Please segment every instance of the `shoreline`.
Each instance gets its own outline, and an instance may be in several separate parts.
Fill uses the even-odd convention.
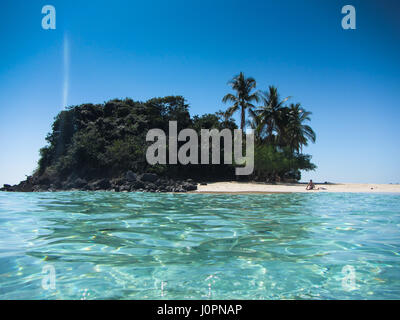
[[[191,193],[225,194],[260,194],[283,193],[307,193],[334,192],[357,193],[400,193],[400,185],[396,184],[348,183],[323,183],[321,184],[315,183],[317,190],[306,190],[307,184],[301,183],[280,183],[272,184],[256,182],[242,182],[232,181],[230,182],[217,182],[209,183],[206,185],[198,185],[197,191],[192,191]]]
[[[279,183],[254,182],[247,182],[229,181],[217,182],[197,183],[190,179],[186,181],[171,181],[165,185],[158,186],[158,183],[143,183],[142,189],[134,186],[114,186],[109,185],[108,188],[77,188],[55,189],[47,187],[34,190],[20,190],[18,185],[7,188],[1,188],[0,192],[72,192],[76,191],[99,192],[139,192],[162,193],[179,193],[202,194],[270,194],[297,193],[347,193],[392,194],[400,194],[400,184],[383,184],[361,183],[315,183],[316,189],[312,190],[306,190],[307,183],[287,183],[283,182]]]

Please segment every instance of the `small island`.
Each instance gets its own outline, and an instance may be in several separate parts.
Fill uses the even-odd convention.
[[[228,82],[233,91],[223,97],[222,102],[228,104],[228,109],[210,114],[190,116],[189,105],[183,96],[171,96],[150,99],[144,102],[129,99],[114,99],[101,104],[83,104],[66,108],[55,117],[51,131],[46,138],[48,144],[40,150],[40,157],[36,171],[17,185],[6,185],[0,190],[25,192],[77,190],[89,191],[106,190],[121,192],[138,191],[161,192],[184,192],[196,190],[198,183],[225,181],[250,181],[274,183],[279,182],[298,182],[302,176],[300,170],[314,170],[317,166],[311,162],[311,156],[301,152],[303,147],[316,140],[316,136],[309,124],[311,112],[306,111],[299,103],[288,104],[289,97],[281,99],[276,87],[271,86],[265,91],[256,90],[256,80],[241,73]],[[177,121],[178,130],[189,128],[199,133],[201,129],[233,130],[238,128],[233,118],[234,113],[240,114],[240,128],[244,133],[247,127],[254,130],[254,172],[247,176],[235,176],[235,164],[178,164],[163,164],[149,165],[146,159],[146,149],[149,144],[146,140],[146,134],[150,129],[158,128],[168,132],[168,121]]]

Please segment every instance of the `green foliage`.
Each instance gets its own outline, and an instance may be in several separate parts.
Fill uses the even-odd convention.
[[[246,78],[242,73],[231,81],[232,88],[237,92],[236,96],[228,94],[223,101],[233,101],[235,105],[226,112],[220,111],[212,114],[190,117],[189,106],[182,96],[171,96],[151,99],[145,102],[134,101],[128,98],[123,100],[114,99],[101,104],[84,104],[67,108],[56,116],[51,131],[46,138],[48,145],[40,149],[40,158],[36,175],[57,178],[58,182],[71,176],[77,176],[93,179],[99,177],[114,177],[123,175],[128,169],[137,172],[151,172],[176,178],[182,177],[217,179],[234,179],[234,165],[148,165],[145,156],[147,147],[146,134],[150,129],[158,128],[167,133],[169,121],[178,121],[178,131],[187,128],[192,128],[200,135],[201,129],[237,129],[237,125],[231,116],[235,110],[242,110],[241,127],[244,128],[244,112],[249,111],[251,121],[247,122],[256,130],[255,167],[254,177],[264,180],[300,179],[300,170],[315,170],[315,165],[311,163],[311,156],[301,154],[300,150],[310,141],[315,142],[315,134],[305,122],[310,120],[311,113],[304,110],[299,104],[287,106],[279,98],[276,88],[270,87],[269,93],[263,95],[263,107],[256,107],[250,102],[259,100],[259,94],[251,92],[255,87],[255,79]]]
[[[256,145],[255,152],[255,176],[259,179],[270,181],[285,180],[289,179],[294,180],[300,180],[300,174],[299,170],[304,170],[306,171],[313,170],[317,167],[311,163],[311,156],[307,155],[292,153],[289,147],[278,150],[273,145]]]
[[[68,108],[57,115],[52,126],[52,131],[47,137],[48,145],[41,149],[38,172],[39,176],[49,171],[55,173],[62,179],[72,175],[88,178],[120,176],[130,169],[136,172],[152,172],[162,175],[189,177],[190,176],[205,176],[212,172],[213,177],[224,176],[229,170],[229,175],[234,172],[232,166],[213,168],[202,166],[164,165],[148,166],[145,156],[147,147],[146,134],[151,128],[159,128],[168,133],[168,128],[169,121],[177,121],[179,130],[186,128],[192,128],[200,133],[201,128],[237,128],[232,118],[224,119],[218,114],[209,114],[191,119],[189,112],[189,107],[182,96],[170,96],[162,98],[154,98],[144,102],[136,102],[131,99],[120,100],[116,99],[108,101],[101,105],[87,104]]]
[[[222,130],[226,128],[227,128],[231,130],[237,129],[237,126],[234,121],[231,117],[226,118],[221,112],[219,112],[215,114],[205,114],[202,116],[197,116],[197,115],[193,117],[192,127],[199,135],[201,129],[215,129]]]
[[[235,112],[240,111],[241,115],[241,123],[240,127],[243,131],[245,126],[246,120],[246,111],[250,111],[255,107],[251,102],[259,102],[259,97],[258,93],[253,91],[256,87],[256,80],[250,77],[246,78],[241,71],[240,74],[235,76],[232,80],[231,79],[228,83],[232,88],[235,92],[235,94],[228,93],[223,97],[222,102],[231,102],[234,104],[226,110],[226,117],[231,117]]]
[[[251,94],[251,90],[256,87],[254,78],[245,78],[241,72],[240,75],[235,77],[230,83],[233,89],[237,92],[236,96],[228,94],[223,98],[223,102],[230,101],[234,102],[234,105],[228,108],[224,114],[231,115],[242,106],[242,113],[241,118],[242,122],[241,129],[243,126],[246,109],[251,119],[246,123],[254,130],[256,147],[255,150],[255,171],[254,175],[259,179],[272,181],[281,180],[300,180],[300,170],[315,170],[316,166],[311,161],[311,156],[302,154],[301,153],[303,146],[307,146],[309,141],[315,143],[316,139],[316,134],[306,122],[310,120],[311,113],[302,108],[299,103],[286,106],[285,104],[291,97],[281,99],[276,87],[270,85],[267,91],[263,91]],[[256,107],[249,102],[254,101],[259,101],[263,102],[261,106]]]

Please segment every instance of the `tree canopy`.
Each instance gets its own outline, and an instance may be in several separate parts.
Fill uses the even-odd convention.
[[[237,95],[227,94],[222,100],[234,102],[226,111],[219,111],[213,114],[198,115],[191,117],[188,104],[182,96],[171,96],[156,98],[143,102],[130,99],[114,99],[101,104],[85,104],[69,107],[58,114],[53,122],[51,131],[46,138],[48,144],[40,150],[40,158],[35,175],[62,180],[72,176],[93,179],[100,177],[112,178],[123,174],[129,170],[136,172],[153,172],[163,176],[210,179],[234,179],[234,164],[208,165],[181,165],[149,165],[146,160],[146,149],[149,144],[146,140],[146,134],[150,129],[158,128],[168,132],[169,121],[177,121],[178,131],[189,127],[199,133],[201,129],[236,129],[237,125],[231,117],[236,110],[241,110],[241,128],[245,128],[245,123],[255,130],[255,171],[250,178],[265,181],[273,181],[291,179],[300,180],[300,170],[312,170],[317,167],[311,163],[311,156],[302,154],[302,147],[307,145],[309,141],[315,142],[316,136],[313,130],[307,123],[312,115],[298,104],[284,105],[289,98],[281,100],[276,88],[271,86],[266,93],[255,91],[256,83],[253,78],[247,78],[241,73],[230,82]],[[246,123],[246,111],[250,115]],[[261,101],[259,106],[254,104]]]

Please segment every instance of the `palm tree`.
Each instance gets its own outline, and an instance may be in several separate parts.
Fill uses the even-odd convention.
[[[241,123],[240,127],[242,131],[244,130],[246,121],[246,110],[250,110],[256,107],[251,102],[258,102],[259,100],[258,92],[252,92],[256,87],[256,82],[254,78],[250,77],[246,78],[241,71],[240,74],[235,76],[232,80],[231,79],[228,83],[236,93],[235,95],[230,93],[225,95],[221,101],[225,103],[229,101],[229,102],[233,102],[233,105],[227,109],[226,114],[229,117],[233,115],[236,111],[241,110]]]
[[[301,108],[300,102],[296,104],[291,104],[287,110],[288,114],[287,115],[288,122],[285,134],[288,144],[292,150],[297,152],[302,151],[302,147],[308,145],[308,141],[311,140],[314,144],[316,140],[316,135],[312,128],[308,125],[303,123],[311,120],[309,115],[313,114]]]
[[[281,101],[276,87],[270,85],[268,91],[261,92],[261,97],[263,104],[256,112],[257,116],[261,117],[266,127],[266,140],[271,143],[275,142],[274,132],[280,132],[280,127],[285,125],[281,122],[282,116],[282,112],[284,107],[284,103],[291,97],[287,97]]]
[[[250,117],[251,119],[247,121],[247,126],[248,126],[254,130],[254,135],[256,144],[261,144],[263,140],[264,134],[264,127],[263,119],[254,112],[254,110],[249,110]]]

